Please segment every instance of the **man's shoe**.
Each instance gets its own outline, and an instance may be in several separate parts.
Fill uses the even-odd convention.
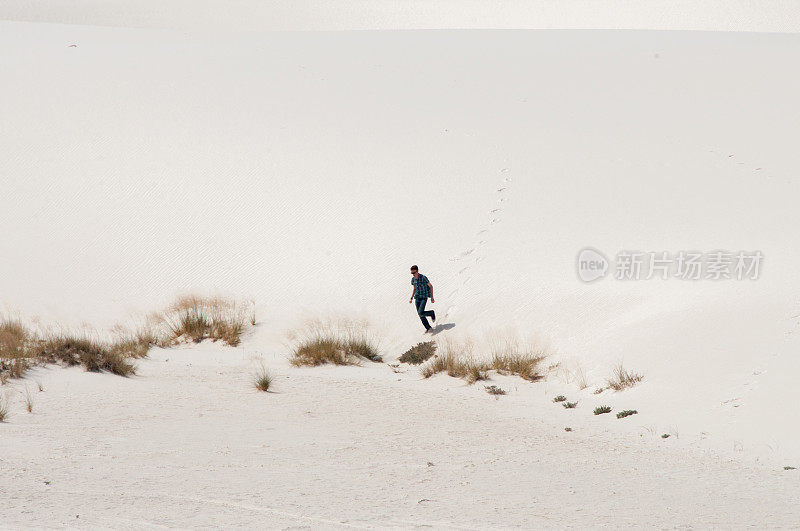
[[[435,311],[432,311],[432,321],[435,322],[436,320],[436,318]]]

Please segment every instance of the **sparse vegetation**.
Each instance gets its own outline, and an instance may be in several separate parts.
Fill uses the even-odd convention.
[[[214,341],[220,340],[234,347],[239,345],[248,317],[248,309],[250,322],[254,322],[255,318],[252,308],[235,300],[221,297],[203,297],[195,295],[188,295],[180,297],[159,316],[160,323],[167,330],[166,345],[184,342],[191,342],[198,343],[206,339]]]
[[[470,383],[480,380],[489,380],[489,371],[493,370],[502,375],[517,375],[529,381],[536,381],[544,377],[538,370],[538,366],[545,356],[533,350],[520,350],[515,342],[506,342],[502,348],[493,348],[493,354],[491,360],[487,362],[476,360],[473,356],[473,344],[469,339],[459,343],[448,339],[439,345],[440,354],[436,354],[421,370],[423,377],[428,378],[440,372],[445,372],[450,376],[464,379]]]
[[[506,391],[499,387],[495,385],[491,385],[489,386],[485,386],[487,393],[494,395],[503,395],[507,394]]]
[[[607,380],[608,387],[616,391],[620,391],[632,387],[642,380],[643,376],[639,374],[627,371],[620,363],[614,370],[614,374],[612,378]]]
[[[115,343],[107,344],[98,340],[67,335],[63,335],[39,341],[34,347],[36,359],[46,363],[63,363],[68,366],[83,365],[86,370],[92,372],[98,372],[105,371],[125,377],[135,374],[136,368],[129,360],[132,355],[126,346]]]
[[[604,405],[596,408],[593,410],[594,415],[598,415],[608,413],[612,411],[612,407]]]
[[[34,408],[34,399],[29,387],[26,384],[24,396],[26,405],[26,408],[29,413],[32,413]]]
[[[364,358],[374,362],[381,362],[383,358],[379,355],[378,342],[370,332],[367,323],[344,320],[333,322],[324,322],[319,320],[309,321],[300,332],[291,336],[294,343],[291,362],[295,366],[317,366],[330,363],[336,365],[359,365]]]
[[[400,356],[399,361],[403,363],[407,363],[415,365],[418,365],[430,359],[435,353],[437,347],[435,341],[428,341],[426,342],[421,342],[408,350]]]
[[[27,350],[31,341],[31,335],[27,328],[17,321],[3,320],[0,323],[0,383],[4,384],[10,378],[21,378],[31,364]]]
[[[617,413],[616,416],[618,419],[627,417],[628,416],[633,415],[639,413],[635,410],[624,410]]]
[[[498,372],[498,374],[509,375],[517,375],[526,380],[531,381],[538,381],[544,376],[539,369],[540,364],[546,357],[543,350],[529,346],[521,345],[515,339],[507,339],[501,343],[496,343],[492,348],[492,360],[489,366]]]
[[[670,437],[670,434],[666,433],[665,433],[661,435],[661,438],[665,439]]]
[[[261,366],[255,375],[253,384],[256,389],[263,392],[268,392],[273,382],[273,378],[265,366],[261,364]]]
[[[574,430],[570,427],[565,427],[565,431],[568,432],[570,432]]]
[[[5,422],[9,415],[9,408],[7,399],[4,396],[0,395],[0,422]]]
[[[576,407],[578,403],[576,402],[565,402],[562,404],[564,408],[569,409],[571,409],[576,408]]]
[[[559,395],[555,397],[554,396],[553,401],[555,403],[562,402],[566,401],[566,397],[562,395]]]
[[[594,394],[601,394],[605,389],[606,388],[603,387],[595,389]]]
[[[783,466],[784,470],[795,470],[796,468],[797,467],[789,466]]]

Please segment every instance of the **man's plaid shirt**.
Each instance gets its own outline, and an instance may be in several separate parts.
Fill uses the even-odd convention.
[[[419,299],[426,299],[431,296],[431,291],[428,285],[429,281],[425,275],[419,274],[417,279],[412,277],[411,284],[415,287],[414,298]]]

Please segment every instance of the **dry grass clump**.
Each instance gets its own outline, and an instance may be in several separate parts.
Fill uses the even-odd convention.
[[[630,372],[623,368],[621,362],[614,370],[614,374],[612,378],[607,380],[608,387],[613,389],[619,391],[632,387],[642,380],[643,376],[636,373]]]
[[[38,341],[34,347],[35,356],[40,362],[49,363],[62,363],[68,366],[81,365],[89,372],[100,372],[105,371],[125,377],[136,374],[136,368],[129,360],[132,355],[126,344],[108,343],[86,337],[80,337],[68,335],[61,335]],[[136,347],[133,352],[140,352],[141,347]]]
[[[421,373],[424,378],[428,378],[440,372],[445,372],[452,377],[465,379],[470,384],[480,380],[489,380],[488,372],[490,368],[488,364],[484,362],[479,362],[467,356],[460,356],[451,351],[447,351],[442,354],[437,356],[421,369]]]
[[[259,369],[256,373],[254,377],[253,384],[256,389],[263,392],[268,392],[273,382],[273,378],[265,366],[262,364]]]
[[[0,324],[0,382],[4,383],[8,378],[21,378],[26,370],[30,367],[32,361],[28,359],[27,349],[31,340],[31,335],[27,328],[17,321],[4,320]]]
[[[469,383],[489,379],[489,371],[493,370],[502,375],[517,375],[528,381],[537,381],[543,378],[543,374],[539,369],[540,364],[546,357],[542,351],[530,348],[523,348],[514,340],[494,344],[491,348],[492,358],[488,361],[480,361],[473,355],[474,345],[469,339],[459,343],[447,337],[440,345],[441,354],[437,355],[421,369],[422,376],[428,378],[440,372],[445,372],[450,376],[464,379]]]
[[[545,376],[539,369],[541,362],[546,359],[546,354],[542,349],[520,344],[516,339],[507,338],[501,342],[495,342],[492,347],[492,360],[490,366],[500,374],[507,375],[517,375],[524,379],[533,382],[541,379]]]
[[[435,341],[428,341],[426,342],[421,342],[408,350],[400,356],[399,361],[403,363],[407,363],[415,365],[418,365],[430,359],[435,353],[437,347]]]
[[[193,342],[198,343],[206,339],[214,341],[220,340],[234,347],[238,346],[248,320],[252,323],[256,320],[249,304],[243,304],[235,300],[221,297],[203,297],[195,295],[188,295],[180,297],[160,315],[160,323],[166,330],[166,337],[159,342],[166,346],[183,342]]]
[[[359,365],[364,358],[374,362],[382,362],[382,358],[379,353],[378,341],[365,321],[339,320],[313,320],[309,321],[297,331],[289,334],[292,343],[291,362],[293,366],[317,366],[325,364],[344,365]]]
[[[7,398],[1,395],[0,396],[0,422],[4,422],[8,417],[10,412]]]

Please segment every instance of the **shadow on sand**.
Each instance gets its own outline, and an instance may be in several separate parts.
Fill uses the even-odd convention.
[[[455,323],[446,323],[444,324],[440,324],[435,326],[431,328],[430,333],[430,335],[434,336],[443,331],[451,329],[455,327]]]

